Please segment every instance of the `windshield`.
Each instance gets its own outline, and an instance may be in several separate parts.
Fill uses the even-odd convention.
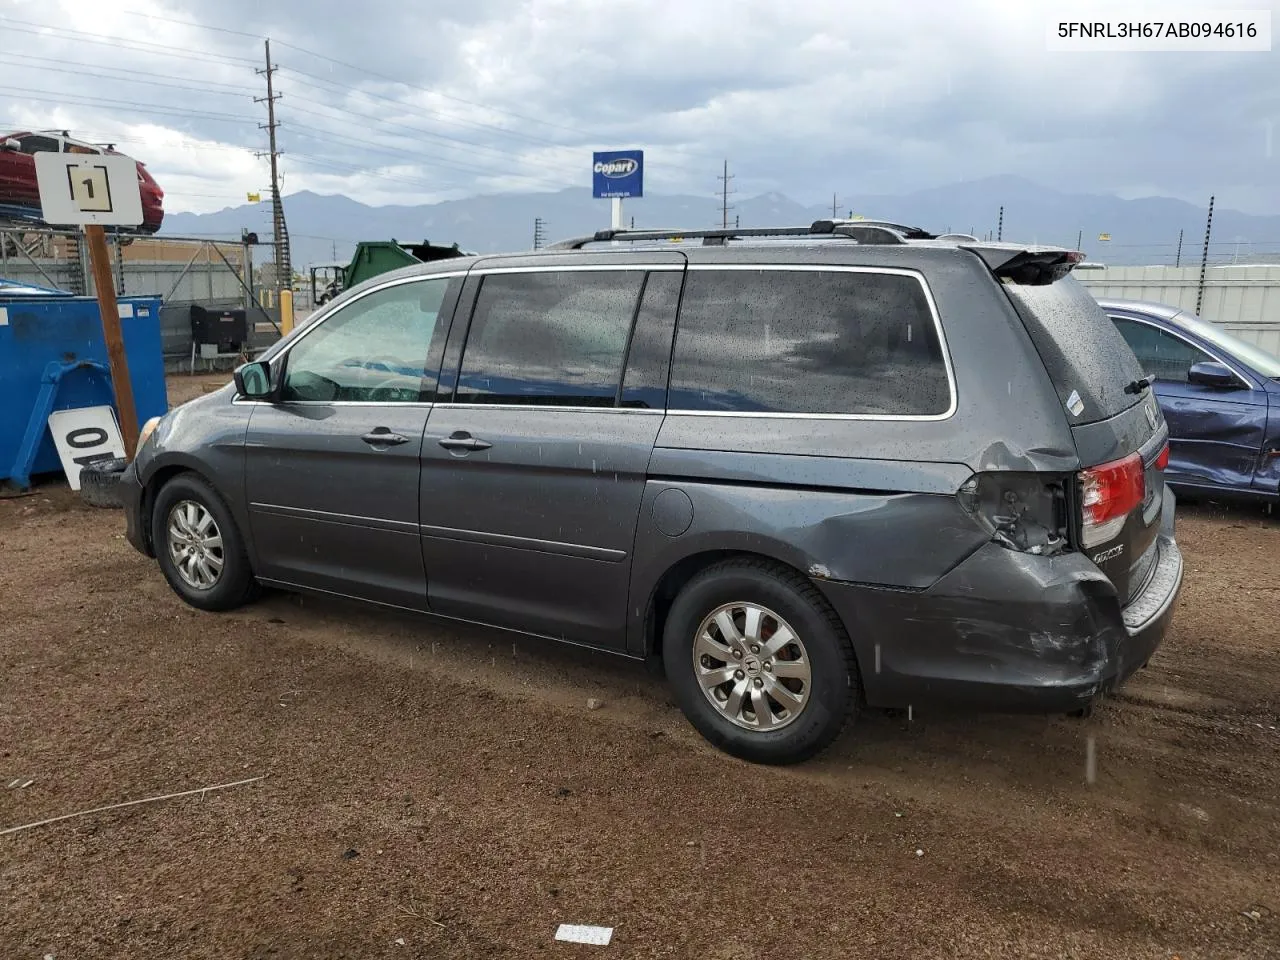
[[[1208,322],[1192,314],[1183,313],[1174,317],[1174,322],[1219,348],[1224,352],[1246,364],[1262,376],[1274,379],[1280,379],[1280,358],[1256,345],[1235,336],[1219,325]]]

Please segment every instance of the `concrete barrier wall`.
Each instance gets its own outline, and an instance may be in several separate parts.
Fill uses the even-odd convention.
[[[1207,268],[1200,317],[1222,325],[1234,334],[1280,356],[1280,265],[1228,265]],[[1146,300],[1171,304],[1194,314],[1200,285],[1200,267],[1111,267],[1101,270],[1079,270],[1074,274],[1095,296]]]

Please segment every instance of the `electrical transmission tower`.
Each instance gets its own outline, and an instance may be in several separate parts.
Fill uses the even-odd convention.
[[[282,96],[274,92],[273,75],[278,68],[272,64],[269,39],[264,41],[266,67],[255,72],[266,77],[267,95],[263,98],[255,98],[255,102],[267,104],[268,122],[258,126],[268,131],[269,147],[270,168],[276,279],[276,288],[292,289],[292,269],[289,239],[280,192],[278,160],[280,153],[277,147],[276,131],[280,123],[276,120],[274,104]],[[259,151],[258,157],[265,156]]]
[[[538,250],[544,244],[546,239],[545,226],[545,221],[541,218],[535,218],[533,241],[533,249]]]
[[[722,182],[721,191],[721,209],[722,229],[727,229],[729,222],[729,211],[733,208],[729,203],[729,195],[734,192],[730,187],[730,183],[734,178],[728,171],[728,163],[726,158],[723,165],[723,173],[717,178]]]

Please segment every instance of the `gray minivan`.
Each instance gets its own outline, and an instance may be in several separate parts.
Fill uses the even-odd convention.
[[[1182,577],[1171,492],[1163,485],[1168,429],[1142,370],[1122,338],[1071,273],[1076,252],[933,236],[920,229],[861,221],[819,221],[807,228],[683,232],[608,231],[532,253],[452,259],[385,274],[346,292],[219,390],[151,422],[122,481],[130,542],[156,559],[173,590],[194,607],[223,611],[250,600],[260,585],[325,593],[644,658],[659,658],[686,716],[715,745],[756,762],[797,762],[829,744],[860,708],[959,703],[990,710],[1081,711],[1146,663],[1166,631]]]

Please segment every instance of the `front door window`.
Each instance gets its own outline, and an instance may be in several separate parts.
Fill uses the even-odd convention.
[[[394,285],[356,299],[322,322],[320,327],[306,334],[288,353],[281,399],[286,401],[353,402],[417,402],[423,400],[427,358],[449,278],[436,278]]]

